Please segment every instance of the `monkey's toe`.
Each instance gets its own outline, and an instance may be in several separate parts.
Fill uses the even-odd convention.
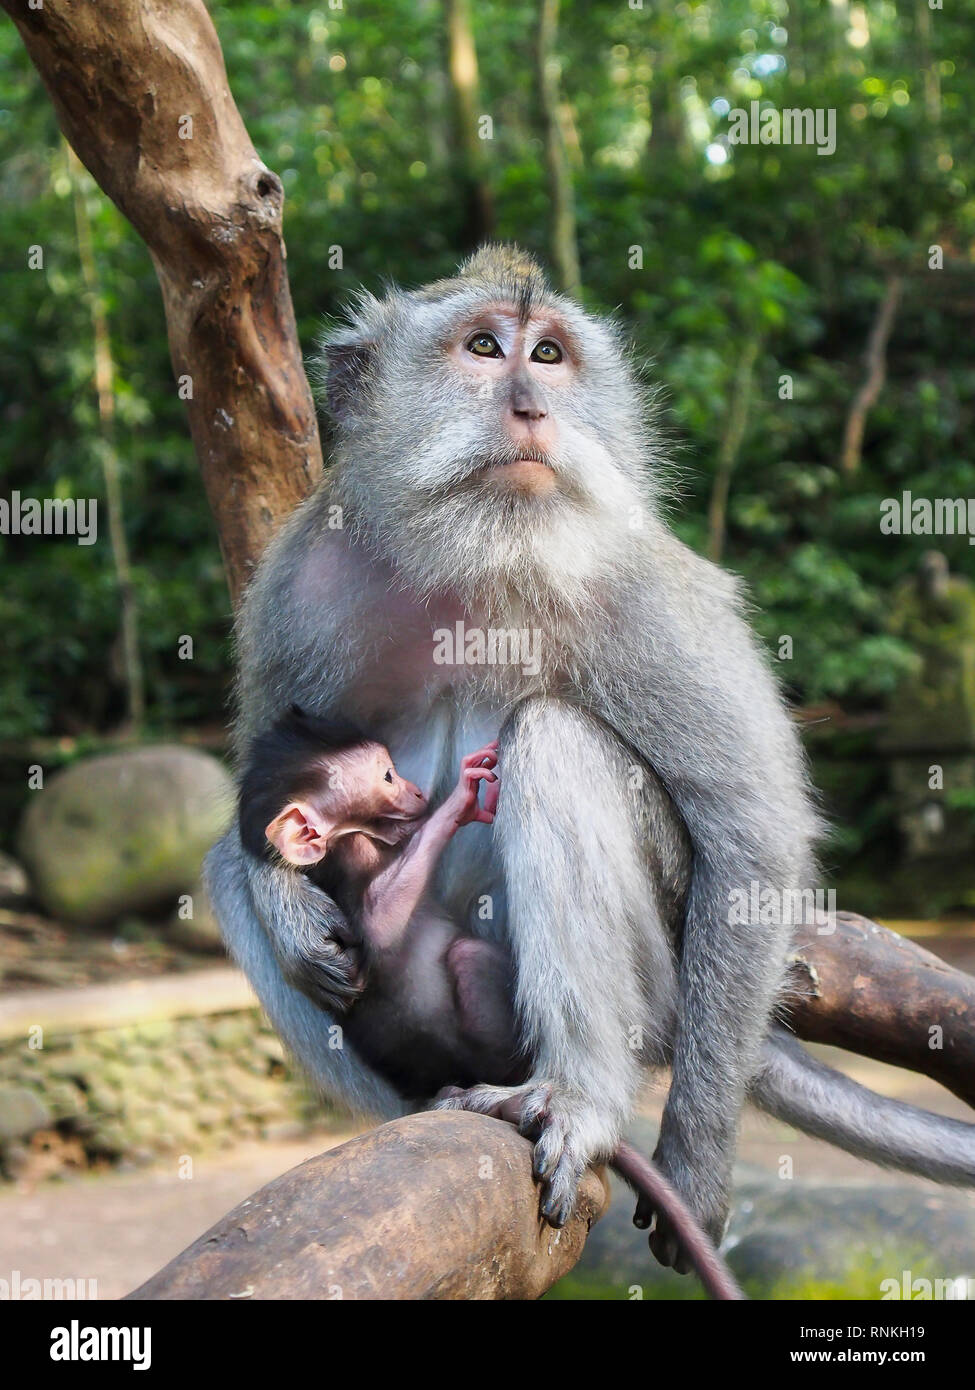
[[[686,1273],[689,1267],[684,1257],[678,1240],[667,1222],[658,1215],[654,1229],[649,1238],[649,1248],[656,1259],[664,1268],[672,1268],[679,1273]]]

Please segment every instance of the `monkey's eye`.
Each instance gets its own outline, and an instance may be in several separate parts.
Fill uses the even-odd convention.
[[[388,770],[385,775],[384,780],[388,783],[392,783],[393,779],[392,770]]]
[[[531,355],[531,360],[546,364],[555,364],[563,361],[563,354],[559,345],[552,340],[542,340],[536,346]]]
[[[501,357],[502,355],[500,347],[495,337],[491,333],[483,332],[474,335],[466,344],[467,350],[478,356],[487,357]]]

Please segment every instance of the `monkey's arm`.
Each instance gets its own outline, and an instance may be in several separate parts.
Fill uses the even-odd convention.
[[[345,1104],[355,1112],[390,1120],[406,1111],[394,1090],[361,1062],[329,1015],[284,979],[280,964],[257,914],[249,888],[247,869],[253,858],[242,849],[235,824],[208,854],[203,873],[208,894],[213,904],[230,954],[248,977],[276,1031],[313,1082],[331,1098]]]
[[[458,784],[447,799],[426,821],[391,864],[377,874],[363,896],[362,929],[369,946],[374,952],[394,949],[401,941],[410,920],[427,891],[441,854],[459,828],[474,821],[492,823],[497,798],[496,743],[463,758]],[[477,803],[481,780],[490,785],[484,808]]]
[[[717,1241],[727,1215],[732,1162],[746,1085],[755,1070],[783,973],[796,894],[812,891],[817,875],[811,844],[820,826],[810,798],[802,748],[763,654],[740,614],[733,582],[664,532],[652,539],[662,557],[652,613],[634,603],[628,627],[638,638],[643,624],[645,661],[637,665],[627,704],[610,711],[611,722],[659,775],[690,835],[693,855],[680,955],[680,999],[674,1043],[672,1080],[655,1158]],[[655,1254],[668,1265],[679,1258],[673,1235],[660,1227],[650,1239]],[[651,1213],[642,1202],[636,1216],[642,1225]]]
[[[303,874],[258,860],[243,850],[235,827],[208,855],[207,876],[211,900],[230,953],[248,974],[273,1024],[302,1066],[323,1090],[352,1109],[387,1116],[403,1112],[395,1093],[361,1062],[332,1020],[343,1014],[362,988],[358,958],[350,949],[350,928],[338,906]],[[293,702],[318,715],[341,713],[355,666],[349,645],[368,624],[365,606],[382,598],[371,593],[366,573],[354,560],[343,532],[327,529],[331,498],[325,485],[281,529],[264,555],[238,617],[238,718],[234,733],[237,762],[245,762],[250,740],[280,717]]]

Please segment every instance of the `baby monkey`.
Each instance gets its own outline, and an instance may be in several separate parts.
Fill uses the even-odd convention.
[[[242,845],[256,857],[275,855],[329,894],[346,915],[338,943],[357,964],[357,994],[341,1021],[353,1047],[411,1103],[425,1103],[438,1094],[480,1083],[515,1086],[529,1073],[518,1046],[512,961],[503,947],[465,933],[432,894],[431,885],[441,853],[460,828],[473,823],[493,823],[499,795],[498,744],[493,742],[462,759],[457,786],[432,814],[420,789],[399,776],[387,749],[351,725],[314,719],[296,707],[254,743],[240,787],[239,816]],[[708,1293],[719,1300],[744,1297],[727,1267],[679,1195],[649,1160],[623,1141],[609,1161],[636,1192],[665,1213]]]

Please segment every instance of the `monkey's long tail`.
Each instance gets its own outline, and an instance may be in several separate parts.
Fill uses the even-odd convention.
[[[680,1196],[658,1168],[624,1140],[618,1147],[610,1161],[611,1165],[636,1193],[647,1197],[658,1211],[665,1213],[672,1228],[686,1252],[707,1293],[715,1300],[743,1300],[747,1297],[735,1280],[730,1270]]]
[[[764,1045],[760,1067],[748,1090],[752,1100],[762,1109],[808,1134],[823,1139],[859,1157],[953,1185],[975,1186],[975,1125],[949,1118],[877,1094],[811,1056],[791,1033],[775,1024]]]

